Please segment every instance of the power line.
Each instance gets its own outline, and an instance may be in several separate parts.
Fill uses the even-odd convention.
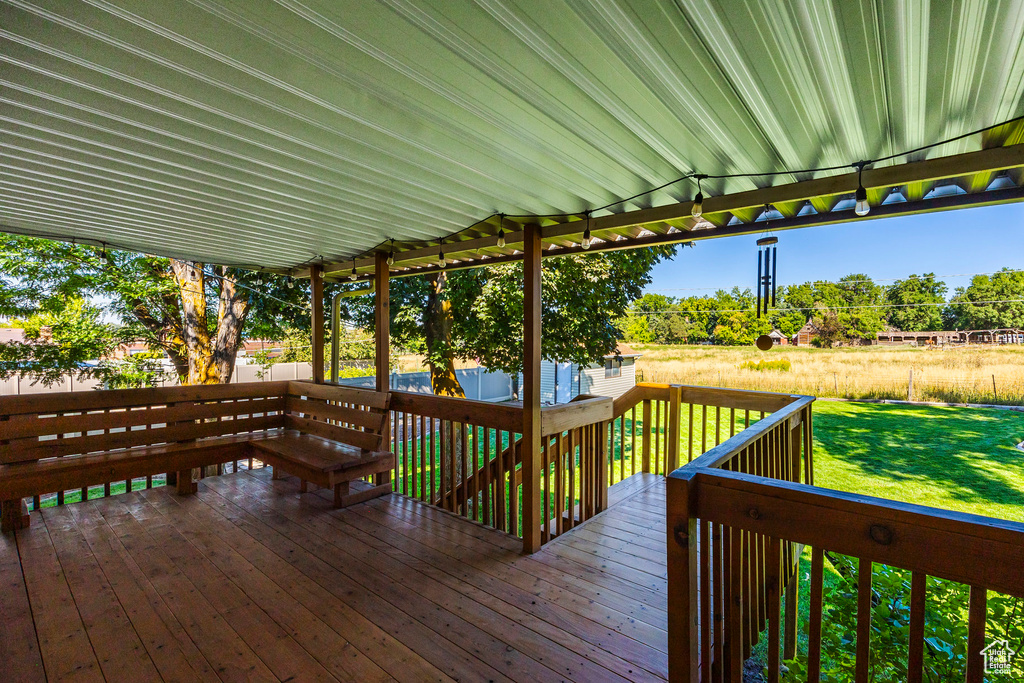
[[[889,304],[856,305],[842,306],[787,307],[770,309],[776,312],[830,310],[872,309],[883,308],[941,307],[946,306],[995,304],[1004,303],[1024,303],[1024,299],[1009,299],[1007,300],[968,301],[959,301],[935,303]],[[711,309],[704,311],[630,311],[625,315],[659,316],[664,315],[694,315],[702,313],[711,313],[754,312],[755,308],[747,308],[743,309]]]
[[[945,278],[970,277],[981,275],[995,275],[1004,273],[1008,274],[1023,273],[1024,269],[1015,269],[986,272],[951,274],[928,276],[919,276],[915,275],[895,278],[870,278],[866,279],[834,281],[826,280],[815,280],[802,283],[796,283],[780,286],[791,287],[809,283],[816,285],[823,285],[827,284],[838,285],[869,283],[923,280]],[[741,285],[733,285],[729,287],[722,287],[664,288],[658,288],[652,291],[658,292],[669,291],[728,291],[734,288],[739,288]],[[746,289],[750,285],[744,285]]]

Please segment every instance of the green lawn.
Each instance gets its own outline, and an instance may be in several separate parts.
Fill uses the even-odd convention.
[[[1024,413],[991,409],[945,408],[818,401],[814,405],[815,450],[814,455],[815,484],[819,486],[1016,521],[1024,521],[1024,452],[1015,448],[1024,438]]]

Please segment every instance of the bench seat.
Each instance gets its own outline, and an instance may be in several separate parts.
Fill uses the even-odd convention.
[[[390,452],[369,450],[295,430],[289,430],[264,439],[253,441],[250,445],[260,458],[274,467],[276,473],[279,469],[298,477],[304,482],[311,482],[321,487],[333,489],[335,508],[346,507],[391,492],[391,483],[387,482],[350,494],[349,483],[367,476],[389,473],[395,466],[395,455]]]

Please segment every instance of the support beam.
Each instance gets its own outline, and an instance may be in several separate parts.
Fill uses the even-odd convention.
[[[376,391],[381,392],[386,392],[390,390],[390,338],[389,289],[390,269],[387,263],[387,255],[381,251],[375,255],[375,268],[374,281],[376,294],[375,299],[375,355]]]
[[[541,392],[540,385],[541,363],[541,227],[536,224],[525,225],[523,246],[524,272],[524,319],[523,330],[524,338],[522,458],[523,463],[522,530],[524,553],[536,552],[541,546],[541,493],[540,489],[541,429]]]
[[[312,341],[312,380],[318,384],[324,382],[325,363],[324,346],[324,311],[323,288],[323,266],[316,265],[310,268],[311,286]]]

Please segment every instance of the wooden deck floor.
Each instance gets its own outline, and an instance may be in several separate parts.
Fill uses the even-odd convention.
[[[519,540],[396,495],[335,512],[324,495],[298,494],[295,480],[272,481],[266,469],[204,479],[196,496],[182,498],[163,488],[34,512],[30,529],[0,539],[0,681],[69,680],[347,681],[662,680],[667,676],[663,479],[650,475],[631,478],[611,491],[612,508],[531,556],[521,556]]]

